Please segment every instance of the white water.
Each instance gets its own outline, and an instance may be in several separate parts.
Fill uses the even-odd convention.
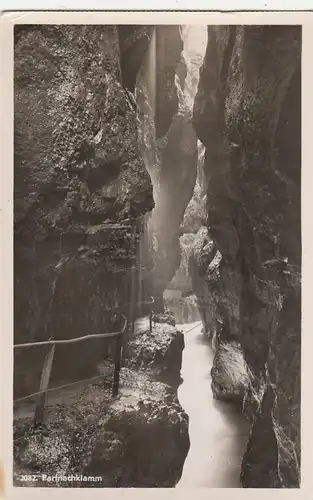
[[[212,366],[213,353],[210,345],[201,332],[202,325],[198,323],[191,324],[177,325],[179,329],[185,332],[185,348],[183,353],[182,372],[183,382],[178,391],[179,400],[189,417],[190,449],[184,465],[182,476],[176,487],[183,488],[240,488],[240,476],[241,460],[246,446],[248,431],[248,424],[243,415],[230,404],[214,400],[212,395],[210,371]],[[200,325],[188,332],[196,324]]]

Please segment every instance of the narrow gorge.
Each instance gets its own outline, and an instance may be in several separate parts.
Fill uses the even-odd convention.
[[[125,319],[118,393],[111,390],[116,374],[116,344],[111,338],[56,345],[42,423],[34,425],[33,415],[42,368],[48,352],[45,344],[25,349],[14,349],[14,486],[174,488],[191,487],[296,488],[300,487],[301,239],[301,26],[21,25],[14,31],[14,344],[64,340],[120,330]],[[46,482],[42,477],[46,474],[61,476],[78,475],[81,479],[74,482]],[[97,482],[84,481],[83,477],[99,477]],[[37,480],[23,481],[25,475],[37,476]]]

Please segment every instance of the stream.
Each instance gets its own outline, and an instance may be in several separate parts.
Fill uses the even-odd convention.
[[[241,488],[240,479],[241,460],[245,450],[248,436],[249,426],[244,416],[231,404],[214,400],[211,390],[211,379],[210,372],[213,360],[213,353],[210,343],[201,332],[202,325],[198,322],[178,325],[176,326],[185,333],[185,348],[183,352],[183,357],[181,374],[183,381],[178,391],[178,396],[180,403],[185,410],[189,417],[190,450],[185,462],[181,478],[176,487],[181,488]]]

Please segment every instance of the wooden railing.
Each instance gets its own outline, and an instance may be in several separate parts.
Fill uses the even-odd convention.
[[[112,389],[112,397],[117,396],[119,388],[120,373],[122,361],[122,352],[124,345],[124,335],[129,321],[125,315],[125,305],[111,309],[112,315],[119,315],[124,321],[123,326],[120,331],[115,332],[91,334],[76,338],[55,340],[51,339],[43,341],[19,344],[14,345],[14,349],[22,349],[45,345],[51,347],[44,360],[41,376],[39,391],[15,400],[14,404],[34,397],[38,398],[35,408],[34,419],[34,425],[38,425],[44,421],[44,410],[48,391],[49,393],[49,385],[52,367],[56,346],[60,344],[70,344],[104,338],[108,338],[115,339],[114,370]],[[148,301],[142,302],[138,305],[150,306],[149,311],[149,331],[152,332],[152,320],[154,299],[152,298]],[[63,388],[69,387],[80,382],[85,382],[97,379],[101,377],[93,377],[90,379],[82,380],[56,387],[53,387],[53,391]],[[131,330],[134,330],[135,317],[131,321]]]

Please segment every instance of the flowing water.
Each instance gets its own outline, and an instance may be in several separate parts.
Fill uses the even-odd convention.
[[[211,381],[210,372],[213,360],[213,353],[210,345],[201,332],[202,325],[197,322],[193,324],[176,325],[185,333],[185,346],[183,357],[181,374],[184,381],[179,388],[178,395],[180,403],[185,410],[189,417],[190,449],[184,465],[182,476],[176,487],[181,488],[240,488],[240,475],[241,461],[246,445],[248,434],[248,423],[242,414],[230,404],[214,400],[211,391]]]

